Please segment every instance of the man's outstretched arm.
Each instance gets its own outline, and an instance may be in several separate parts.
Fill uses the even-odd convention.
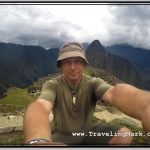
[[[25,143],[33,139],[41,138],[46,139],[49,141],[51,141],[51,132],[49,120],[49,115],[52,109],[53,105],[48,101],[43,99],[39,99],[33,102],[28,106],[26,111],[25,114],[23,123],[23,127],[25,139]]]
[[[127,84],[119,84],[115,86],[113,86],[106,91],[103,96],[102,99],[107,102],[113,105],[119,109],[126,114],[137,119],[141,120],[143,124],[143,127],[149,126],[148,127],[146,130],[148,131],[149,130],[150,132],[150,121],[148,126],[147,124],[148,124],[148,120],[146,120],[146,116],[147,118],[150,114],[147,113],[150,112],[150,92],[139,89],[131,85]]]

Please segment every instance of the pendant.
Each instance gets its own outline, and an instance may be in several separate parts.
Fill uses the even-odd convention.
[[[73,96],[73,104],[76,104],[76,98],[77,97]]]

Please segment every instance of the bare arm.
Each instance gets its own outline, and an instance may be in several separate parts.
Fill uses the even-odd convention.
[[[119,109],[126,114],[137,119],[142,120],[144,113],[150,104],[150,92],[142,90],[130,85],[126,84],[119,84],[115,86],[113,86],[105,92],[102,98],[105,101],[113,105]]]
[[[48,101],[43,99],[38,99],[30,104],[27,109],[25,113],[23,125],[24,129],[25,141],[25,143],[32,139],[37,138],[44,138],[50,141],[51,141],[51,131],[48,116],[49,118],[49,114],[51,111],[53,106],[51,105],[53,104]]]

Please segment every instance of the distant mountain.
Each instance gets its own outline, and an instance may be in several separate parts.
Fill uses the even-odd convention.
[[[87,56],[88,60],[92,66],[97,67],[98,67],[107,71],[115,75],[120,79],[128,83],[135,85],[139,87],[142,87],[142,80],[140,75],[136,70],[132,64],[126,59],[116,55],[114,55],[108,52],[107,51],[98,40],[96,40],[92,42],[87,49]]]
[[[51,74],[58,72],[59,70],[56,66],[56,61],[58,56],[58,52],[59,48],[52,48],[48,50],[40,46],[34,46],[20,45],[8,43],[0,43],[0,96],[2,96],[6,90],[10,87],[15,87],[13,86],[24,88],[31,84],[39,78]],[[114,74],[116,76],[120,79],[128,83],[131,83],[138,86],[139,88],[141,85],[141,78],[139,74],[131,63],[126,59],[106,51],[106,50],[101,44],[99,41],[95,40],[90,45],[87,43],[83,43],[83,45],[87,52],[87,57],[91,65],[91,66],[106,70],[110,73]],[[144,81],[146,89],[150,84],[150,76],[148,75],[144,77]],[[149,70],[147,67],[147,69],[143,71],[143,73],[148,72],[150,71],[150,67]]]
[[[30,84],[34,81],[38,79],[40,77],[56,72],[56,52],[56,50],[58,54],[58,49],[47,50],[40,46],[33,46],[19,45],[8,43],[0,43],[0,91],[0,95],[1,95],[5,92],[8,87],[14,86],[21,87],[25,87]]]
[[[121,44],[123,45],[115,45],[107,47],[106,46],[107,51],[112,53],[113,54],[120,56],[129,60],[132,64],[138,71],[141,75],[143,81],[143,85],[145,89],[150,90],[150,50],[148,50],[140,48],[136,48],[126,44]]]
[[[127,59],[141,72],[142,72],[146,70],[148,69],[146,68],[150,68],[150,50],[148,50],[140,48],[136,48],[126,44],[121,44],[123,45],[115,45],[107,47],[106,46],[107,51],[112,53],[116,55],[118,55]]]
[[[83,48],[86,50],[88,48],[89,44],[90,43],[85,42],[87,43],[82,43]]]

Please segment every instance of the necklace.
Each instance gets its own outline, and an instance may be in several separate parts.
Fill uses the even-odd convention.
[[[76,97],[74,95],[73,97],[72,101],[73,99],[73,104],[76,104]]]
[[[72,98],[73,104],[76,104],[76,99],[77,87],[73,87],[71,88]]]

